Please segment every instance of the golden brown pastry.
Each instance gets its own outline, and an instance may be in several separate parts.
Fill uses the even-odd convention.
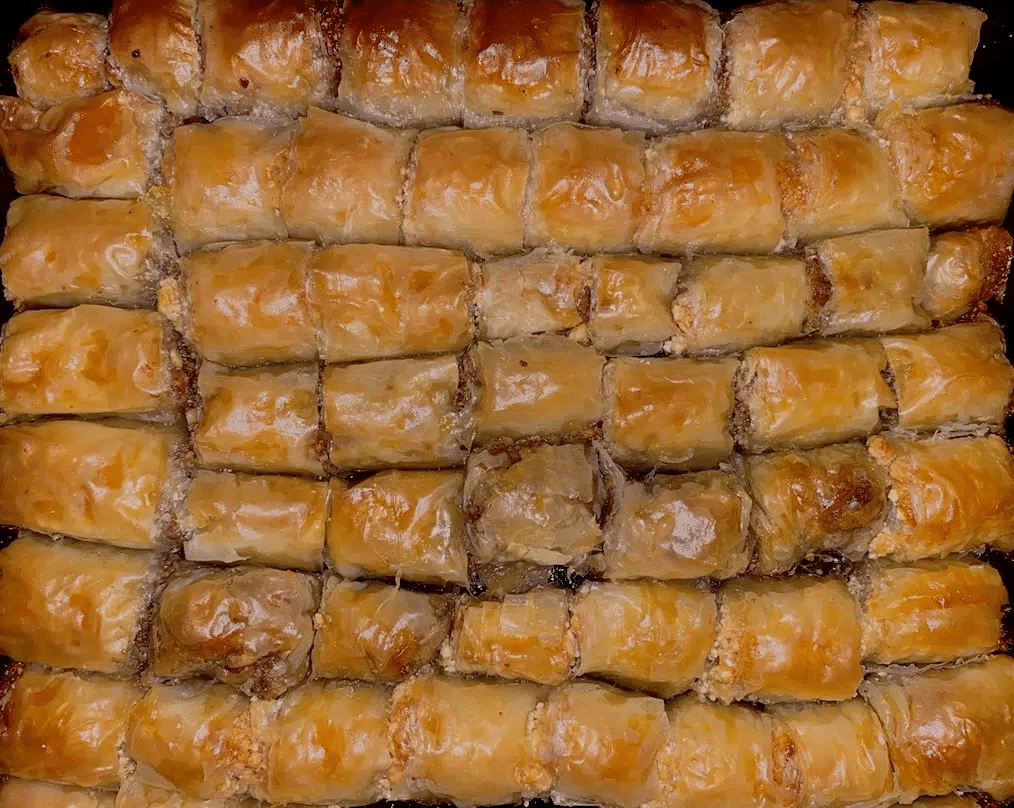
[[[137,641],[161,564],[153,553],[122,550],[69,540],[55,540],[25,531],[0,551],[0,572],[4,595],[0,602],[0,652],[12,658],[62,668],[74,668],[124,676],[140,669],[144,654]]]
[[[293,133],[293,128],[262,124],[251,119],[227,118],[210,123],[196,123],[177,127],[168,148],[164,168],[170,199],[171,218],[177,246],[183,253],[214,242],[285,238],[287,231],[280,209],[282,188],[288,169],[288,153]]]
[[[404,234],[406,243],[454,248],[481,254],[513,253],[521,250],[524,234],[524,198],[528,180],[531,149],[528,132],[498,127],[478,130],[440,129],[426,131],[418,139],[405,195]]]
[[[758,345],[773,344],[807,334],[818,309],[811,274],[805,262],[795,258],[739,256],[694,257],[681,269],[676,293],[672,302],[672,314],[675,330],[670,344],[674,352],[685,354],[727,353]]]
[[[993,546],[1000,550],[1014,550],[1014,462],[1003,440],[995,436],[946,439],[937,437],[921,440],[873,437],[868,441],[869,451],[889,476],[892,506],[885,524],[870,544],[871,556],[906,561],[942,556],[986,546]]]
[[[9,672],[0,713],[0,771],[12,776],[94,788],[116,788],[120,779],[120,747],[124,739],[129,711],[143,693],[131,683],[97,675],[69,672],[52,672],[37,666],[17,666]]]
[[[593,351],[564,336],[545,335],[529,337],[519,337],[491,343],[481,342],[473,350],[479,387],[475,412],[477,441],[486,442],[500,438],[517,439],[538,436],[569,435],[587,430],[602,418],[603,406],[600,379],[605,360]]]
[[[519,802],[547,790],[550,782],[544,750],[539,747],[539,733],[533,726],[546,689],[525,683],[426,677],[403,683],[395,689],[390,732],[394,760],[390,776],[393,793],[400,798],[447,800],[462,808]]]
[[[323,405],[324,423],[330,438],[330,462],[340,469],[375,469],[387,466],[432,468],[462,464],[467,455],[472,429],[471,412],[464,393],[459,362],[455,355],[432,358],[388,360],[325,368],[323,375]]]
[[[151,307],[155,300],[155,287],[168,246],[167,236],[144,200],[69,200],[47,195],[33,195],[14,199],[8,211],[6,235],[0,250],[5,295],[18,306],[69,306],[86,303]]]
[[[754,348],[745,353],[737,378],[739,441],[751,451],[813,447],[867,436],[881,429],[881,412],[896,407],[896,400],[882,374],[887,370],[886,355],[879,343],[873,340],[809,341],[775,348]]]
[[[598,6],[596,46],[596,68],[591,88],[591,107],[587,117],[593,122],[662,132],[672,125],[689,125],[711,112],[717,86],[716,75],[722,48],[722,32],[716,12],[701,0],[602,0]]]
[[[571,626],[579,651],[575,675],[592,674],[631,688],[644,690],[667,699],[685,690],[704,672],[709,652],[716,638],[717,608],[714,594],[693,584],[678,582],[637,581],[618,583],[587,582],[577,592],[571,608]]]
[[[733,129],[767,129],[783,124],[810,124],[829,120],[840,104],[848,75],[850,45],[855,28],[854,15],[855,4],[847,0],[776,0],[740,9],[725,27],[726,71],[726,108],[722,121]]]
[[[750,559],[747,537],[751,505],[745,488],[735,476],[721,471],[706,471],[687,475],[654,475],[642,482],[628,480],[615,494],[616,500],[604,534],[605,575],[612,579],[652,578],[667,580],[704,577],[729,578],[744,572]]]
[[[1006,215],[1014,186],[1014,113],[997,106],[980,103],[928,109],[911,113],[885,112],[877,120],[878,133],[886,143],[900,181],[907,214],[913,223],[935,228],[976,223],[1000,223]]]
[[[112,70],[117,79],[126,89],[164,102],[170,112],[183,120],[196,114],[203,75],[203,70],[195,20],[197,0],[161,0],[156,4],[143,0],[114,0],[110,13],[109,46]]]
[[[998,648],[1001,637],[1001,617],[1009,599],[1000,574],[988,564],[974,560],[947,559],[943,560],[925,560],[904,565],[887,562],[873,562],[860,569],[853,583],[860,595],[863,614],[863,658],[881,664],[906,663],[938,663],[990,653]]]
[[[105,64],[108,29],[106,19],[100,15],[83,13],[75,14],[41,10],[21,26],[8,59],[18,95],[40,111],[63,102],[96,94],[108,88]]]
[[[264,751],[263,773],[252,790],[254,795],[273,804],[296,800],[319,804],[335,801],[345,804],[365,804],[381,799],[384,794],[383,781],[390,764],[387,735],[390,694],[389,689],[365,685],[314,682],[303,686],[272,702],[255,702],[252,707],[254,739]]]
[[[723,251],[738,253],[766,253],[775,251],[783,244],[786,228],[781,202],[780,176],[785,172],[789,155],[787,141],[779,134],[704,130],[657,139],[647,148],[644,210],[636,237],[637,247],[644,252]]]
[[[402,130],[390,130],[310,106],[306,116],[299,120],[289,156],[289,174],[282,189],[281,210],[290,238],[318,239],[321,243],[354,242],[398,243],[400,236],[402,186],[413,140],[412,133]]]
[[[682,266],[679,261],[633,256],[598,255],[590,260],[593,281],[589,322],[589,332],[593,346],[600,352],[610,354],[652,355],[664,351],[677,328],[673,320],[673,303]]]
[[[137,197],[148,188],[161,147],[160,131],[165,115],[161,106],[121,89],[117,89],[86,98],[69,100],[41,112],[20,99],[0,97],[0,149],[13,176],[17,191],[23,194],[50,192],[73,198],[88,197],[128,198]]]
[[[307,292],[321,347],[322,358],[328,363],[445,353],[465,349],[471,342],[471,307],[473,284],[469,263],[463,254],[441,249],[353,244],[329,247],[316,252],[310,263]]]
[[[726,703],[746,699],[769,703],[799,700],[841,701],[853,697],[862,679],[860,610],[844,584],[837,579],[795,576],[785,579],[739,579],[725,584],[719,595],[720,614],[718,636],[712,655],[714,662],[704,675],[703,693]]]
[[[339,107],[357,117],[400,126],[408,125],[427,126],[460,122],[462,103],[462,35],[458,3],[453,0],[349,0],[344,7],[339,52],[342,74],[336,97]]]
[[[744,471],[751,498],[755,504],[750,517],[751,534],[755,542],[754,570],[762,574],[787,572],[810,555],[833,549],[849,557],[863,554],[888,507],[885,475],[861,444],[838,444],[812,450],[750,456],[744,459]]]
[[[946,323],[954,321],[967,312],[976,311],[989,299],[1000,294],[1006,285],[1011,262],[1012,248],[1011,234],[998,227],[985,227],[944,233],[933,238],[925,276],[916,303],[935,321]]]
[[[198,9],[204,71],[200,100],[203,109],[216,115],[258,112],[301,112],[311,104],[320,105],[328,99],[337,68],[325,46],[321,15],[337,14],[337,10],[315,5],[309,0],[275,0],[267,4],[259,0],[201,0]]]
[[[327,537],[327,548],[330,564],[337,573],[348,578],[381,577],[425,583],[450,583],[464,585],[468,583],[466,541],[461,502],[463,475],[460,471],[389,471],[381,472],[343,491],[332,491]]]
[[[314,572],[322,569],[328,487],[325,482],[293,477],[238,474],[229,472],[195,471],[182,506],[180,521],[185,538],[184,553],[189,561],[231,564],[249,562],[270,566]]]
[[[982,662],[951,669],[902,674],[871,680],[862,687],[863,695],[876,711],[885,729],[900,795],[909,799],[920,794],[940,795],[949,794],[957,788],[982,791],[1000,802],[1014,795],[1014,659],[998,654]]]
[[[200,464],[213,469],[258,472],[322,475],[324,471],[319,452],[320,441],[317,396],[317,367],[310,365],[303,365],[230,371],[205,362],[199,373],[197,382],[202,405],[190,414],[193,442]]]
[[[313,650],[313,673],[316,678],[356,679],[385,682],[406,679],[434,661],[451,628],[452,604],[449,597],[412,591],[384,583],[348,581],[330,576],[326,581],[319,613],[315,619],[316,634]]]
[[[63,420],[49,420],[0,427],[0,522],[42,532],[65,535],[124,547],[147,549],[161,546],[166,542],[169,504],[174,498],[178,472],[177,467],[185,434],[178,428],[131,425],[125,423]]]
[[[134,775],[129,775],[124,780],[116,796],[115,808],[258,808],[258,803],[242,798],[203,799],[187,797],[176,791],[147,784]]]
[[[93,790],[87,790],[36,781],[13,779],[6,779],[0,786],[0,808],[23,808],[28,805],[34,808],[114,808],[117,797],[116,793]]]
[[[738,363],[734,359],[707,361],[688,359],[622,359],[610,360],[605,370],[603,383],[606,399],[605,437],[610,454],[621,464],[638,469],[692,470],[713,467],[731,455],[734,443],[730,430],[730,418],[733,408],[733,378]]]

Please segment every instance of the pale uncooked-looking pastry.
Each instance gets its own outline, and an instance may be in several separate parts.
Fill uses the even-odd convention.
[[[652,355],[663,351],[677,329],[673,319],[673,300],[677,291],[677,281],[681,276],[681,265],[678,261],[636,256],[621,256],[599,255],[591,259],[592,287],[588,328],[593,346],[600,352],[608,354]]]

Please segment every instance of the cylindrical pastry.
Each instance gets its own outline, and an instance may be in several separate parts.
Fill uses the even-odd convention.
[[[91,421],[51,420],[0,427],[0,522],[42,532],[64,535],[131,548],[151,548],[163,545],[172,535],[171,507],[178,497],[180,456],[184,436],[180,429]]]
[[[935,321],[946,323],[954,321],[966,313],[980,309],[987,300],[1001,295],[1006,286],[1011,263],[1012,241],[1010,233],[998,226],[943,233],[933,238],[923,285],[915,302]]]
[[[885,730],[901,798],[911,799],[921,794],[946,795],[958,788],[983,791],[1000,802],[1014,796],[1014,659],[998,655],[981,662],[944,670],[899,674],[871,680],[862,687],[862,694],[876,711]]]
[[[463,475],[460,471],[403,471],[389,470],[377,474],[343,491],[332,490],[327,536],[327,549],[331,566],[344,577],[383,577],[430,583],[468,584],[468,576],[464,516],[461,510]]]
[[[348,581],[330,576],[326,581],[319,612],[315,619],[316,634],[313,650],[313,673],[316,678],[360,679],[370,681],[396,681],[407,678],[434,661],[450,632],[453,605],[449,597],[412,591],[383,583]]]
[[[169,421],[177,419],[185,388],[180,356],[169,323],[158,313],[84,304],[67,310],[23,311],[4,324],[0,355],[0,410],[9,418],[44,415],[117,416]]]
[[[861,662],[861,629],[859,608],[843,582],[836,579],[816,579],[802,576],[784,579],[741,579],[725,584],[719,595],[719,635],[712,653],[713,663],[704,676],[702,692],[723,702],[746,699],[770,703],[799,700],[840,701],[854,696],[864,674]]]
[[[863,658],[881,664],[940,663],[989,653],[997,649],[1001,639],[1001,620],[1008,598],[1000,573],[988,564],[974,560],[926,560],[903,565],[887,562],[873,562],[858,570],[852,584],[858,593],[863,614]]]
[[[22,669],[19,665],[9,674],[0,715],[0,772],[13,776],[92,788],[114,788],[119,784],[121,767],[120,752],[127,726],[128,713],[143,693],[131,683],[96,675],[67,672],[51,672],[33,665]]]
[[[1000,550],[1014,550],[1014,462],[1004,441],[996,436],[947,439],[937,437],[921,440],[873,437],[868,442],[869,451],[889,477],[891,506],[884,525],[871,542],[870,552],[873,557],[887,557],[899,561],[911,561],[992,546]]]
[[[193,474],[180,514],[180,525],[185,537],[184,552],[189,561],[229,564],[249,562],[268,566],[319,572],[323,565],[328,483],[303,478],[268,475],[251,475],[226,472],[197,471]]]
[[[587,582],[578,590],[571,607],[571,626],[579,652],[575,675],[592,674],[631,688],[640,689],[667,698],[686,690],[704,672],[708,656],[716,637],[717,608],[714,594],[693,584],[678,582],[637,581],[618,583]]]
[[[90,197],[129,198],[138,196],[148,188],[161,148],[160,131],[165,115],[161,106],[121,89],[116,89],[98,95],[66,101],[41,112],[19,99],[1,98],[0,149],[12,174],[19,194],[50,192],[73,198]]]
[[[0,783],[0,808],[24,808],[28,806],[35,808],[116,808],[117,797],[116,793],[94,790],[88,790],[42,782],[16,779],[8,779]]]
[[[599,255],[591,259],[592,288],[588,328],[592,344],[599,352],[608,354],[651,355],[665,351],[677,329],[673,319],[673,300],[677,292],[677,280],[681,275],[682,265],[678,261],[630,256]]]
[[[729,578],[744,572],[751,558],[747,540],[751,504],[745,488],[733,475],[717,470],[685,475],[655,475],[643,482],[629,480],[619,489],[604,534],[605,576],[614,579],[652,578],[667,580],[703,577]]]
[[[21,661],[42,663],[55,668],[73,668],[127,676],[137,671],[145,660],[144,642],[152,595],[163,562],[153,553],[124,550],[69,540],[57,540],[25,532],[0,551],[0,578],[3,582],[3,597],[0,601],[0,653]]]
[[[714,467],[731,455],[733,448],[730,420],[734,404],[733,381],[738,362],[733,359],[706,361],[691,359],[614,359],[605,368],[603,384],[606,400],[605,437],[607,448],[614,459],[623,465],[638,469],[690,470]]]
[[[310,365],[231,371],[209,364],[203,364],[198,377],[198,388],[201,398],[201,406],[191,414],[194,446],[200,463],[212,469],[321,475],[323,470],[319,449],[320,438],[317,390],[318,370]]]

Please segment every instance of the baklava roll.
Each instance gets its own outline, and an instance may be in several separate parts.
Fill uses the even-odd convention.
[[[115,797],[115,808],[258,808],[259,804],[244,798],[203,799],[187,797],[176,791],[157,787],[143,782],[133,774],[125,778]]]
[[[530,138],[528,132],[497,127],[474,130],[448,128],[427,131],[419,137],[414,151],[405,193],[404,236],[406,244],[445,247],[469,251],[480,255],[520,252],[524,237],[524,206],[531,156]]]
[[[262,752],[254,742],[249,700],[238,691],[224,684],[196,681],[183,684],[155,684],[130,711],[124,750],[136,765],[135,775],[141,784],[179,792],[181,796],[206,800],[223,799],[244,793],[256,767],[263,765]]]
[[[979,311],[989,299],[1001,297],[1006,286],[1011,263],[1012,241],[1011,234],[998,226],[943,233],[933,238],[928,262],[921,289],[916,302],[932,320],[943,323],[953,322],[966,313]]]
[[[112,415],[170,422],[178,417],[186,387],[181,358],[168,322],[156,312],[87,305],[69,309],[24,311],[11,318],[4,326],[0,351],[0,410],[6,418],[52,415],[100,416]]]
[[[231,568],[193,567],[176,574],[163,589],[154,617],[152,669],[156,676],[179,679],[202,675],[210,676],[258,697],[275,698],[301,682],[309,671],[309,656],[313,639],[313,619],[321,593],[318,579],[302,573],[253,567]]]
[[[6,235],[0,249],[5,296],[17,306],[70,306],[89,303],[136,307],[152,307],[155,301],[157,280],[168,255],[169,239],[149,205],[143,200],[69,200],[47,195],[33,195],[14,199],[8,209]]]
[[[945,559],[920,561],[904,565],[887,562],[871,562],[856,572],[852,584],[859,597],[863,613],[863,657],[868,661],[883,664],[941,663],[997,651],[1001,638],[1001,620],[1008,598],[1001,575],[992,566],[977,560]]]
[[[591,122],[641,129],[660,134],[672,127],[689,127],[713,111],[717,84],[717,72],[722,50],[722,32],[717,12],[701,0],[602,0],[597,7],[595,71],[591,87],[590,109],[587,116]]]
[[[873,437],[868,442],[869,451],[889,477],[891,506],[885,523],[870,544],[870,555],[906,562],[935,557],[991,546],[1003,551],[1014,550],[1014,462],[1004,441],[995,436],[946,439],[938,437],[921,440]]]
[[[783,245],[787,224],[782,209],[780,177],[786,169],[789,156],[787,141],[779,134],[702,130],[658,139],[647,148],[644,210],[636,238],[638,248],[644,252],[723,251],[738,253],[770,253]]]
[[[472,453],[468,460],[464,489],[464,509],[469,521],[470,550],[477,561],[483,563],[526,561],[544,565],[578,564],[598,548],[603,537],[600,525],[605,488],[596,451],[587,444],[535,445]]]
[[[754,505],[750,517],[750,532],[755,545],[754,570],[762,575],[787,572],[808,557],[831,549],[851,558],[864,554],[888,507],[887,477],[861,444],[838,444],[812,450],[749,456],[743,462],[746,481]]]
[[[886,353],[876,340],[835,341],[816,341],[772,348],[755,348],[746,352],[737,375],[737,437],[741,445],[752,452],[774,449],[802,449],[864,437],[881,430],[883,415],[898,406],[895,397],[884,377],[887,367]]]
[[[398,359],[328,367],[324,370],[322,391],[324,424],[330,437],[330,462],[340,469],[372,470],[387,466],[432,468],[463,464],[472,438],[472,420],[471,405],[458,358],[452,355],[432,358]]]
[[[163,102],[170,113],[181,119],[193,117],[197,112],[203,70],[195,16],[198,0],[162,0],[154,5],[147,0],[113,0],[109,18],[109,38],[110,66],[118,82],[128,90]]]
[[[395,688],[390,730],[393,763],[390,778],[394,794],[399,798],[430,799],[451,802],[460,808],[521,802],[548,790],[550,779],[538,721],[547,690],[532,684],[432,677],[413,679]]]
[[[311,365],[229,371],[206,362],[201,368],[197,383],[202,405],[188,415],[192,422],[192,435],[198,461],[209,469],[322,475],[324,471],[319,450],[320,443],[317,389],[318,369]]]
[[[521,594],[506,595],[502,601],[467,599],[459,604],[455,616],[453,633],[442,654],[447,670],[458,673],[487,675],[510,679],[523,679],[546,685],[558,685],[569,677],[577,656],[577,647],[569,625],[569,598],[565,591],[557,589],[543,589]]]
[[[494,342],[480,342],[473,351],[478,385],[475,413],[476,439],[482,443],[502,439],[515,440],[527,438],[579,434],[587,431],[603,418],[601,375],[606,361],[594,351],[565,336],[543,335],[529,337],[525,336]]]
[[[17,777],[92,788],[115,789],[121,777],[121,748],[127,728],[128,715],[142,693],[133,683],[96,675],[67,672],[51,672],[41,667],[16,665],[7,675],[0,712],[0,772]]]
[[[680,261],[634,256],[618,256],[600,255],[591,259],[592,287],[588,329],[592,344],[599,352],[608,354],[651,355],[666,351],[676,330],[673,318],[673,303],[682,267]]]
[[[746,699],[767,703],[803,700],[843,701],[854,696],[864,674],[861,662],[861,618],[858,605],[841,580],[795,576],[785,579],[740,579],[725,584],[719,595],[719,635],[712,651],[712,664],[703,676],[702,693],[726,703]]]
[[[179,281],[163,284],[158,306],[177,326],[203,359],[229,366],[259,365],[286,362],[315,361],[318,357],[314,326],[308,309],[306,287],[312,245],[299,242],[255,242],[197,251],[181,259]]]
[[[453,606],[450,597],[407,590],[399,586],[373,582],[346,581],[336,577],[326,579],[319,612],[315,619],[316,634],[313,650],[313,672],[315,677],[391,682],[408,678],[436,660],[441,646],[450,634]]]
[[[566,332],[583,324],[587,317],[591,281],[588,263],[570,254],[555,250],[537,250],[526,254],[482,263],[476,300],[478,335],[483,340],[493,340],[549,332]]]
[[[548,698],[544,718],[546,726],[545,740],[553,778],[552,798],[558,804],[599,804],[630,808],[641,806],[657,793],[659,788],[656,759],[669,733],[664,701],[652,697],[622,692],[605,685],[588,682],[574,682],[554,689]]]
[[[571,607],[571,626],[579,651],[575,675],[591,675],[608,679],[622,686],[645,691],[667,699],[689,688],[704,672],[710,650],[716,638],[717,610],[715,594],[694,584],[680,582],[636,581],[619,583],[587,582],[578,590]]]
[[[166,114],[161,106],[120,88],[93,96],[63,102],[43,112],[16,98],[0,98],[0,149],[13,176],[17,192],[24,194],[50,192],[73,198],[89,197],[130,198],[139,196],[149,187],[162,146],[160,133]]]
[[[733,448],[730,420],[734,405],[733,379],[738,363],[733,359],[706,361],[691,359],[621,359],[610,360],[605,369],[603,383],[606,401],[605,440],[610,454],[622,465],[641,470],[691,470],[715,467],[731,455]]]
[[[472,321],[470,308],[475,292],[469,263],[463,254],[442,249],[350,244],[325,248],[315,253],[310,264],[307,292],[324,362],[334,363],[454,352],[465,349],[471,342]]]
[[[877,127],[880,136],[886,143],[900,181],[907,214],[913,223],[936,228],[977,223],[999,223],[1005,218],[1014,188],[1014,112],[984,103],[932,108],[912,113],[885,113],[878,118]]]
[[[900,793],[909,799],[922,794],[946,795],[958,788],[984,792],[999,802],[1014,797],[1014,659],[997,654],[981,662],[951,669],[903,673],[867,681],[861,693],[876,711],[884,727]]]
[[[1014,390],[1014,370],[1004,354],[1004,339],[1002,329],[991,320],[958,324],[924,334],[882,338],[894,387],[898,397],[898,426],[904,430],[929,431],[951,428],[1001,427],[1009,411]]]
[[[188,252],[198,247],[215,242],[286,238],[287,230],[281,212],[282,187],[288,170],[288,155],[293,133],[292,127],[263,124],[247,118],[226,118],[210,123],[194,123],[175,128],[164,162],[171,220],[177,245],[181,252]]]
[[[330,97],[332,86],[337,80],[337,66],[325,46],[323,28],[325,15],[337,16],[338,10],[306,0],[279,0],[266,4],[257,0],[201,0],[198,6],[199,35],[202,48],[204,74],[200,98],[201,110],[214,116],[272,112],[291,113],[305,111],[309,104],[323,105]]]
[[[367,685],[332,682],[314,682],[296,689],[276,701],[254,701],[252,708],[253,737],[264,756],[261,774],[251,790],[253,795],[272,804],[294,802],[320,804],[362,805],[379,801],[385,797],[385,778],[391,764],[387,740],[391,695],[387,688]]]
[[[468,570],[464,516],[461,510],[463,475],[460,471],[405,471],[389,470],[377,474],[343,491],[332,490],[327,536],[327,550],[331,565],[339,574],[349,578],[382,577],[425,583],[468,585]]]
[[[42,532],[59,534],[130,548],[148,549],[164,545],[172,534],[171,508],[178,496],[185,437],[181,429],[102,422],[63,420],[51,420],[0,427],[0,522]]]
[[[734,475],[721,471],[705,471],[686,475],[652,475],[644,481],[629,480],[618,489],[604,533],[605,576],[612,579],[654,578],[666,580],[708,577],[723,579],[743,573],[749,563],[748,528],[752,503],[743,484]]]
[[[839,107],[848,77],[849,49],[855,28],[854,14],[855,4],[849,0],[777,0],[740,9],[725,27],[725,92],[727,104],[722,121],[733,129],[769,129],[785,124],[808,125],[829,120]]]
[[[338,51],[342,72],[337,94],[338,107],[358,118],[400,126],[412,125],[421,126],[460,123],[462,111],[463,41],[463,21],[456,0],[348,0],[344,6]]]
[[[399,242],[401,219],[401,191],[413,141],[413,133],[403,130],[390,130],[312,106],[298,122],[289,157],[289,174],[282,188],[281,210],[290,238],[315,239],[323,243],[368,242],[395,244]]]
[[[180,526],[184,535],[184,554],[188,561],[230,564],[249,562],[268,566],[316,572],[322,569],[328,494],[328,483],[309,479],[270,475],[252,475],[226,472],[194,471],[180,513]]]
[[[8,57],[12,76],[19,96],[37,109],[43,110],[69,100],[88,97],[106,90],[109,86],[106,74],[105,63],[109,25],[103,16],[87,13],[61,13],[44,10],[36,13],[21,26]]]
[[[141,644],[149,613],[152,594],[160,576],[162,560],[153,553],[118,549],[69,540],[56,540],[25,532],[0,551],[0,576],[5,596],[0,601],[0,652],[14,659],[44,664],[56,668],[72,668],[126,676],[138,672],[146,656]]]
[[[15,779],[8,779],[0,783],[0,808],[24,808],[29,805],[33,808],[117,808],[117,793],[82,789],[43,782]]]
[[[682,267],[672,305],[672,312],[675,328],[670,344],[674,353],[690,355],[728,353],[759,345],[772,345],[809,334],[820,310],[818,299],[818,280],[802,259],[785,257],[723,256],[708,257],[695,257]]]

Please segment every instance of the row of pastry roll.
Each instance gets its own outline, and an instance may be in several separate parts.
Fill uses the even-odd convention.
[[[973,87],[968,75],[985,15],[972,7],[940,2],[909,4],[879,0],[859,6],[849,0],[782,0],[740,9],[723,26],[717,13],[701,0],[600,0],[587,12],[580,0],[353,0],[323,4],[294,0],[265,5],[254,0],[169,0],[155,5],[139,0],[114,0],[109,20],[96,15],[40,13],[25,23],[9,59],[20,97],[42,111],[123,86],[165,104],[177,116],[240,114],[266,110],[292,112],[314,105],[340,109],[363,119],[398,125],[521,123],[582,119],[659,131],[693,127],[714,119],[739,130],[864,118],[885,107],[937,105],[968,97]]]
[[[749,706],[715,704],[688,695],[669,702],[586,680],[551,688],[531,684],[437,676],[417,677],[393,687],[342,682],[310,682],[277,699],[251,701],[227,685],[195,681],[142,688],[130,682],[30,666],[17,669],[7,685],[0,767],[12,776],[80,787],[121,791],[117,806],[152,805],[143,796],[170,789],[194,800],[222,800],[250,795],[273,804],[359,805],[392,798],[441,801],[461,806],[498,805],[545,795],[566,803],[661,808],[734,805],[789,808],[908,803],[920,796],[975,789],[1001,801],[1014,793],[1012,742],[1014,711],[1014,659],[997,655],[959,668],[897,672],[867,679],[860,697],[842,702],[773,706],[761,711]]]

